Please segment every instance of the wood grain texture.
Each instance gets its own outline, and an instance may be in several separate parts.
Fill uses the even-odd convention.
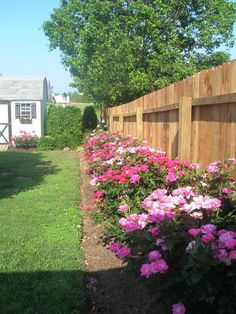
[[[169,157],[174,158],[188,159],[193,162],[199,162],[204,165],[216,160],[221,160],[227,157],[236,157],[236,59],[218,67],[203,71],[157,91],[146,95],[126,104],[110,108],[108,111],[109,131],[123,131],[125,135],[131,135],[146,139],[149,145],[156,148],[163,148]],[[192,105],[190,106],[190,99],[192,99]]]

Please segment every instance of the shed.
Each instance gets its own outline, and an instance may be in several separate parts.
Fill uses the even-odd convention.
[[[49,85],[46,78],[38,77],[24,77],[0,76],[0,144],[9,144],[11,136],[19,135],[21,130],[23,130],[30,133],[35,132],[36,135],[40,137],[45,134],[45,129],[47,113],[47,102],[49,98]]]

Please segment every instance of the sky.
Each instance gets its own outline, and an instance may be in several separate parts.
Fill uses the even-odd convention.
[[[43,22],[49,19],[53,9],[60,6],[60,0],[0,0],[0,73],[3,75],[30,76],[46,76],[50,81],[53,88],[53,92],[60,93],[72,91],[69,85],[72,81],[69,73],[61,63],[60,54],[59,50],[49,51],[49,42],[43,31],[42,26]],[[236,45],[229,51],[231,54],[231,59],[236,59]],[[234,29],[234,35],[236,38],[236,23]]]

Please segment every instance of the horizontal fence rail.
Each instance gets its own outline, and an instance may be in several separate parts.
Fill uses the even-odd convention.
[[[142,139],[146,139],[151,146],[157,148],[162,148],[170,158],[178,158],[182,160],[189,160],[193,162],[200,162],[205,165],[213,161],[236,156],[236,60],[221,66],[205,71],[196,74],[181,81],[157,91],[139,98],[127,104],[109,108],[107,112],[109,124],[109,130],[113,132],[119,131],[124,133],[124,135],[132,135]]]

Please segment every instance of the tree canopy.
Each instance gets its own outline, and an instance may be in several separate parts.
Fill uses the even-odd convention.
[[[236,14],[236,6],[232,1],[221,0],[116,0],[61,0],[61,6],[53,11],[49,20],[45,22],[43,26],[45,34],[49,39],[51,49],[59,48],[62,53],[62,61],[74,78],[74,86],[95,102],[109,106],[130,101],[149,92],[156,90],[204,69],[221,64],[229,60],[229,54],[218,50],[223,43],[226,47],[230,47],[234,44],[233,30]]]

